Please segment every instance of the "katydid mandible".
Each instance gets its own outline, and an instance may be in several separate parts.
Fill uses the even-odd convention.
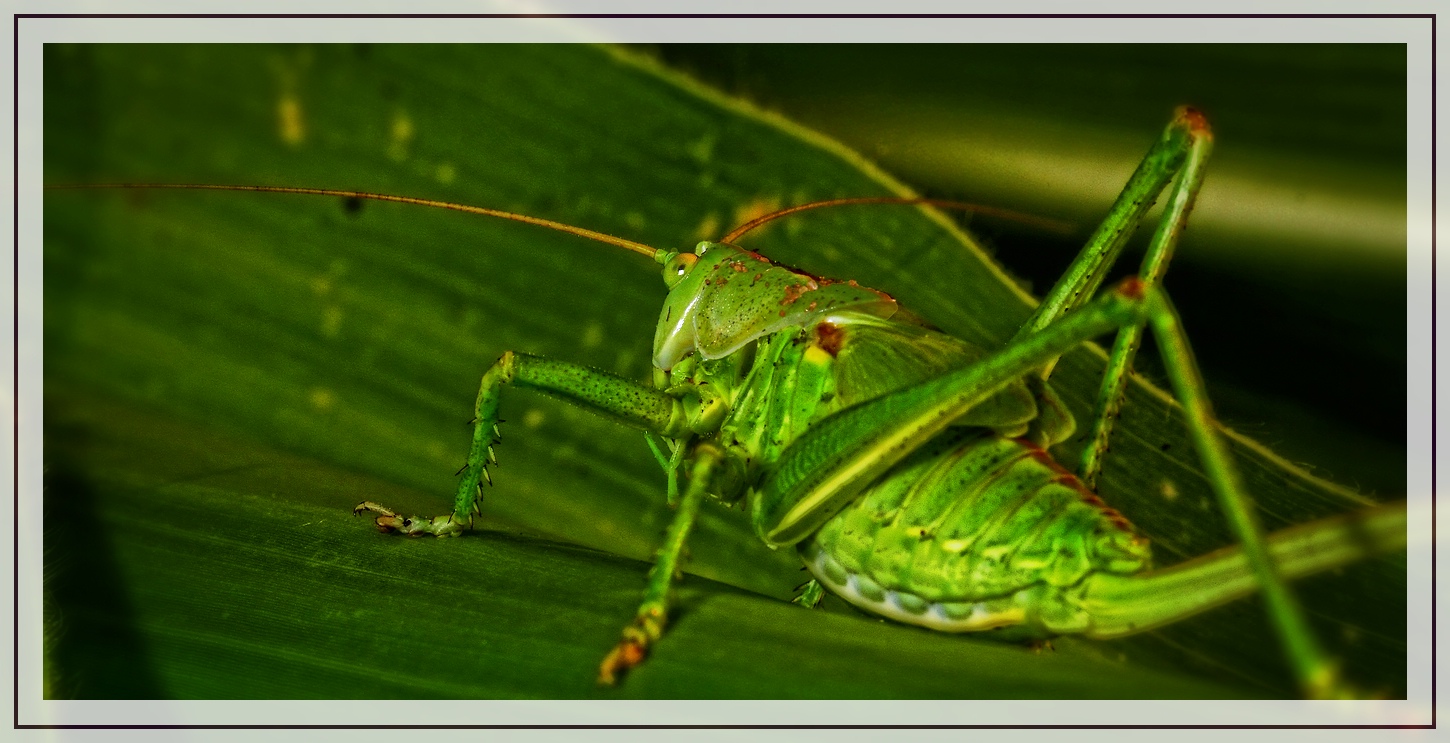
[[[1006,638],[1043,639],[1064,633],[1106,638],[1151,629],[1259,590],[1306,696],[1345,695],[1335,663],[1318,647],[1285,581],[1404,546],[1406,509],[1402,502],[1265,536],[1216,424],[1178,317],[1159,284],[1202,180],[1212,136],[1201,114],[1182,108],[1147,155],[1100,227],[1014,339],[1001,349],[981,350],[911,318],[887,295],[855,284],[808,276],[732,244],[751,228],[793,210],[766,216],[689,252],[667,251],[538,218],[419,199],[333,190],[231,186],[170,186],[335,195],[423,204],[534,223],[644,253],[661,265],[669,292],[655,333],[653,382],[647,385],[573,364],[508,351],[484,375],[475,406],[474,435],[452,511],[436,517],[403,516],[382,505],[364,501],[354,512],[374,512],[379,529],[413,535],[458,536],[473,523],[495,455],[500,397],[507,386],[532,388],[643,431],[665,473],[666,498],[676,509],[635,619],[600,666],[600,682],[611,683],[643,660],[666,628],[671,582],[700,507],[706,497],[747,506],[757,535],[772,548],[795,547],[813,576],[797,602],[813,606],[827,589],[868,612],[945,632],[985,631]],[[1205,471],[1241,544],[1164,570],[1152,571],[1148,541],[1092,491],[1142,330],[1152,328]],[[1046,452],[1072,435],[1076,424],[1051,389],[1050,376],[1057,359],[1080,343],[1117,332],[1086,449],[1074,475]],[[1094,297],[1131,233],[1164,188],[1170,198],[1137,277]]]

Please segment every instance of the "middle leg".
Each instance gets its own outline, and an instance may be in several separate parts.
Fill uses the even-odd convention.
[[[696,520],[700,506],[712,486],[712,478],[724,454],[713,444],[705,443],[695,448],[695,458],[688,485],[682,497],[651,569],[643,599],[633,622],[623,630],[622,638],[601,663],[598,682],[604,685],[614,685],[621,674],[643,662],[650,648],[662,635],[668,619],[671,586],[678,572],[686,542]]]

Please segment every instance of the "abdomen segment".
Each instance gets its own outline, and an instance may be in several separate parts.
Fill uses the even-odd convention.
[[[1134,574],[1149,564],[1148,544],[1121,515],[1106,506],[1041,449],[1025,441],[997,437],[976,429],[949,431],[896,466],[800,546],[810,572],[828,588],[859,607],[896,620],[944,631],[974,631],[1021,625],[1035,636],[1071,632],[1087,622],[1074,598],[1085,577],[1093,573]]]

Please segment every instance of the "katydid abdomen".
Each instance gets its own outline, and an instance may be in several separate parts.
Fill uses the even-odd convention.
[[[746,496],[757,533],[771,546],[796,545],[819,583],[862,609],[903,622],[953,632],[992,630],[1004,640],[1076,633],[1107,638],[1149,629],[1246,595],[1257,588],[1250,561],[1238,546],[1152,573],[1148,540],[1046,451],[1071,436],[1076,426],[1045,380],[1032,370],[1081,339],[1154,316],[1165,327],[1172,317],[1131,280],[1096,305],[1022,345],[1020,354],[991,354],[909,319],[899,320],[880,310],[809,313],[791,327],[757,335],[716,359],[684,358],[667,386],[701,402],[694,431],[710,443],[710,494],[729,502]],[[1304,575],[1358,560],[1395,541],[1404,511],[1385,508],[1354,524],[1323,524],[1318,532],[1272,534],[1266,545],[1286,576]],[[716,251],[743,253],[732,246],[713,244],[700,249],[701,264],[729,266]]]
[[[798,545],[807,566],[821,584],[862,609],[894,619],[943,631],[975,631],[1021,626],[1009,636],[1043,637],[1081,630],[1089,622],[1069,599],[1090,572],[1132,574],[1147,567],[1150,557],[1147,540],[1038,445],[1059,441],[1072,430],[1071,421],[1048,393],[1034,398],[1023,380],[1015,380],[960,417],[948,429],[892,467],[830,516],[831,505],[818,508],[820,526]],[[757,528],[765,536],[775,518],[759,487],[795,438],[841,412],[971,364],[986,355],[972,345],[917,324],[846,311],[759,339],[747,370],[722,362],[701,364],[693,373],[695,381],[734,403],[719,430],[724,457],[743,472]],[[738,493],[720,492],[722,499],[734,500]]]
[[[869,420],[866,437],[873,438],[891,419],[887,398],[938,399],[937,381],[987,366],[984,351],[918,324],[844,312],[765,337],[741,356],[701,364],[692,371],[696,382],[734,403],[715,437],[724,458],[744,473],[737,486],[712,493],[729,502],[746,491],[757,532],[770,544],[796,544],[808,569],[823,586],[865,611],[899,621],[948,632],[986,631],[1003,640],[1040,639],[1069,633],[1109,639],[1174,622],[1253,592],[1259,587],[1244,549],[1237,545],[1161,570],[1151,570],[1149,541],[1045,449],[1071,436],[1075,424],[1048,387],[1007,372],[1004,383],[985,382],[974,403],[938,426],[939,431],[856,490],[844,489],[805,508],[809,490],[777,486],[783,466],[807,444],[829,438],[839,458],[793,457],[810,461],[808,470],[837,472],[878,454],[850,448],[849,427],[837,425],[854,416]],[[1360,560],[1402,540],[1405,514],[1401,504],[1270,535],[1265,546],[1285,577],[1298,577]],[[842,435],[821,433],[834,426]]]
[[[899,621],[951,632],[991,630],[1022,625],[1021,635],[1042,637],[1079,631],[1091,621],[1070,600],[1090,573],[1134,574],[1149,565],[1149,542],[1034,443],[957,427],[901,463],[800,545],[808,569],[824,586],[856,606]]]

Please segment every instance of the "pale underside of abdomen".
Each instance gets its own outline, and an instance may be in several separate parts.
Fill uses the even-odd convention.
[[[953,429],[906,458],[800,545],[801,554],[810,572],[828,589],[864,610],[899,621],[949,632],[980,631],[1025,624],[1042,636],[1072,631],[1089,620],[1073,608],[1072,591],[1092,572],[1131,574],[1148,567],[1148,545],[1122,516],[1108,507],[1040,449],[1026,441],[1000,438],[978,429]]]

